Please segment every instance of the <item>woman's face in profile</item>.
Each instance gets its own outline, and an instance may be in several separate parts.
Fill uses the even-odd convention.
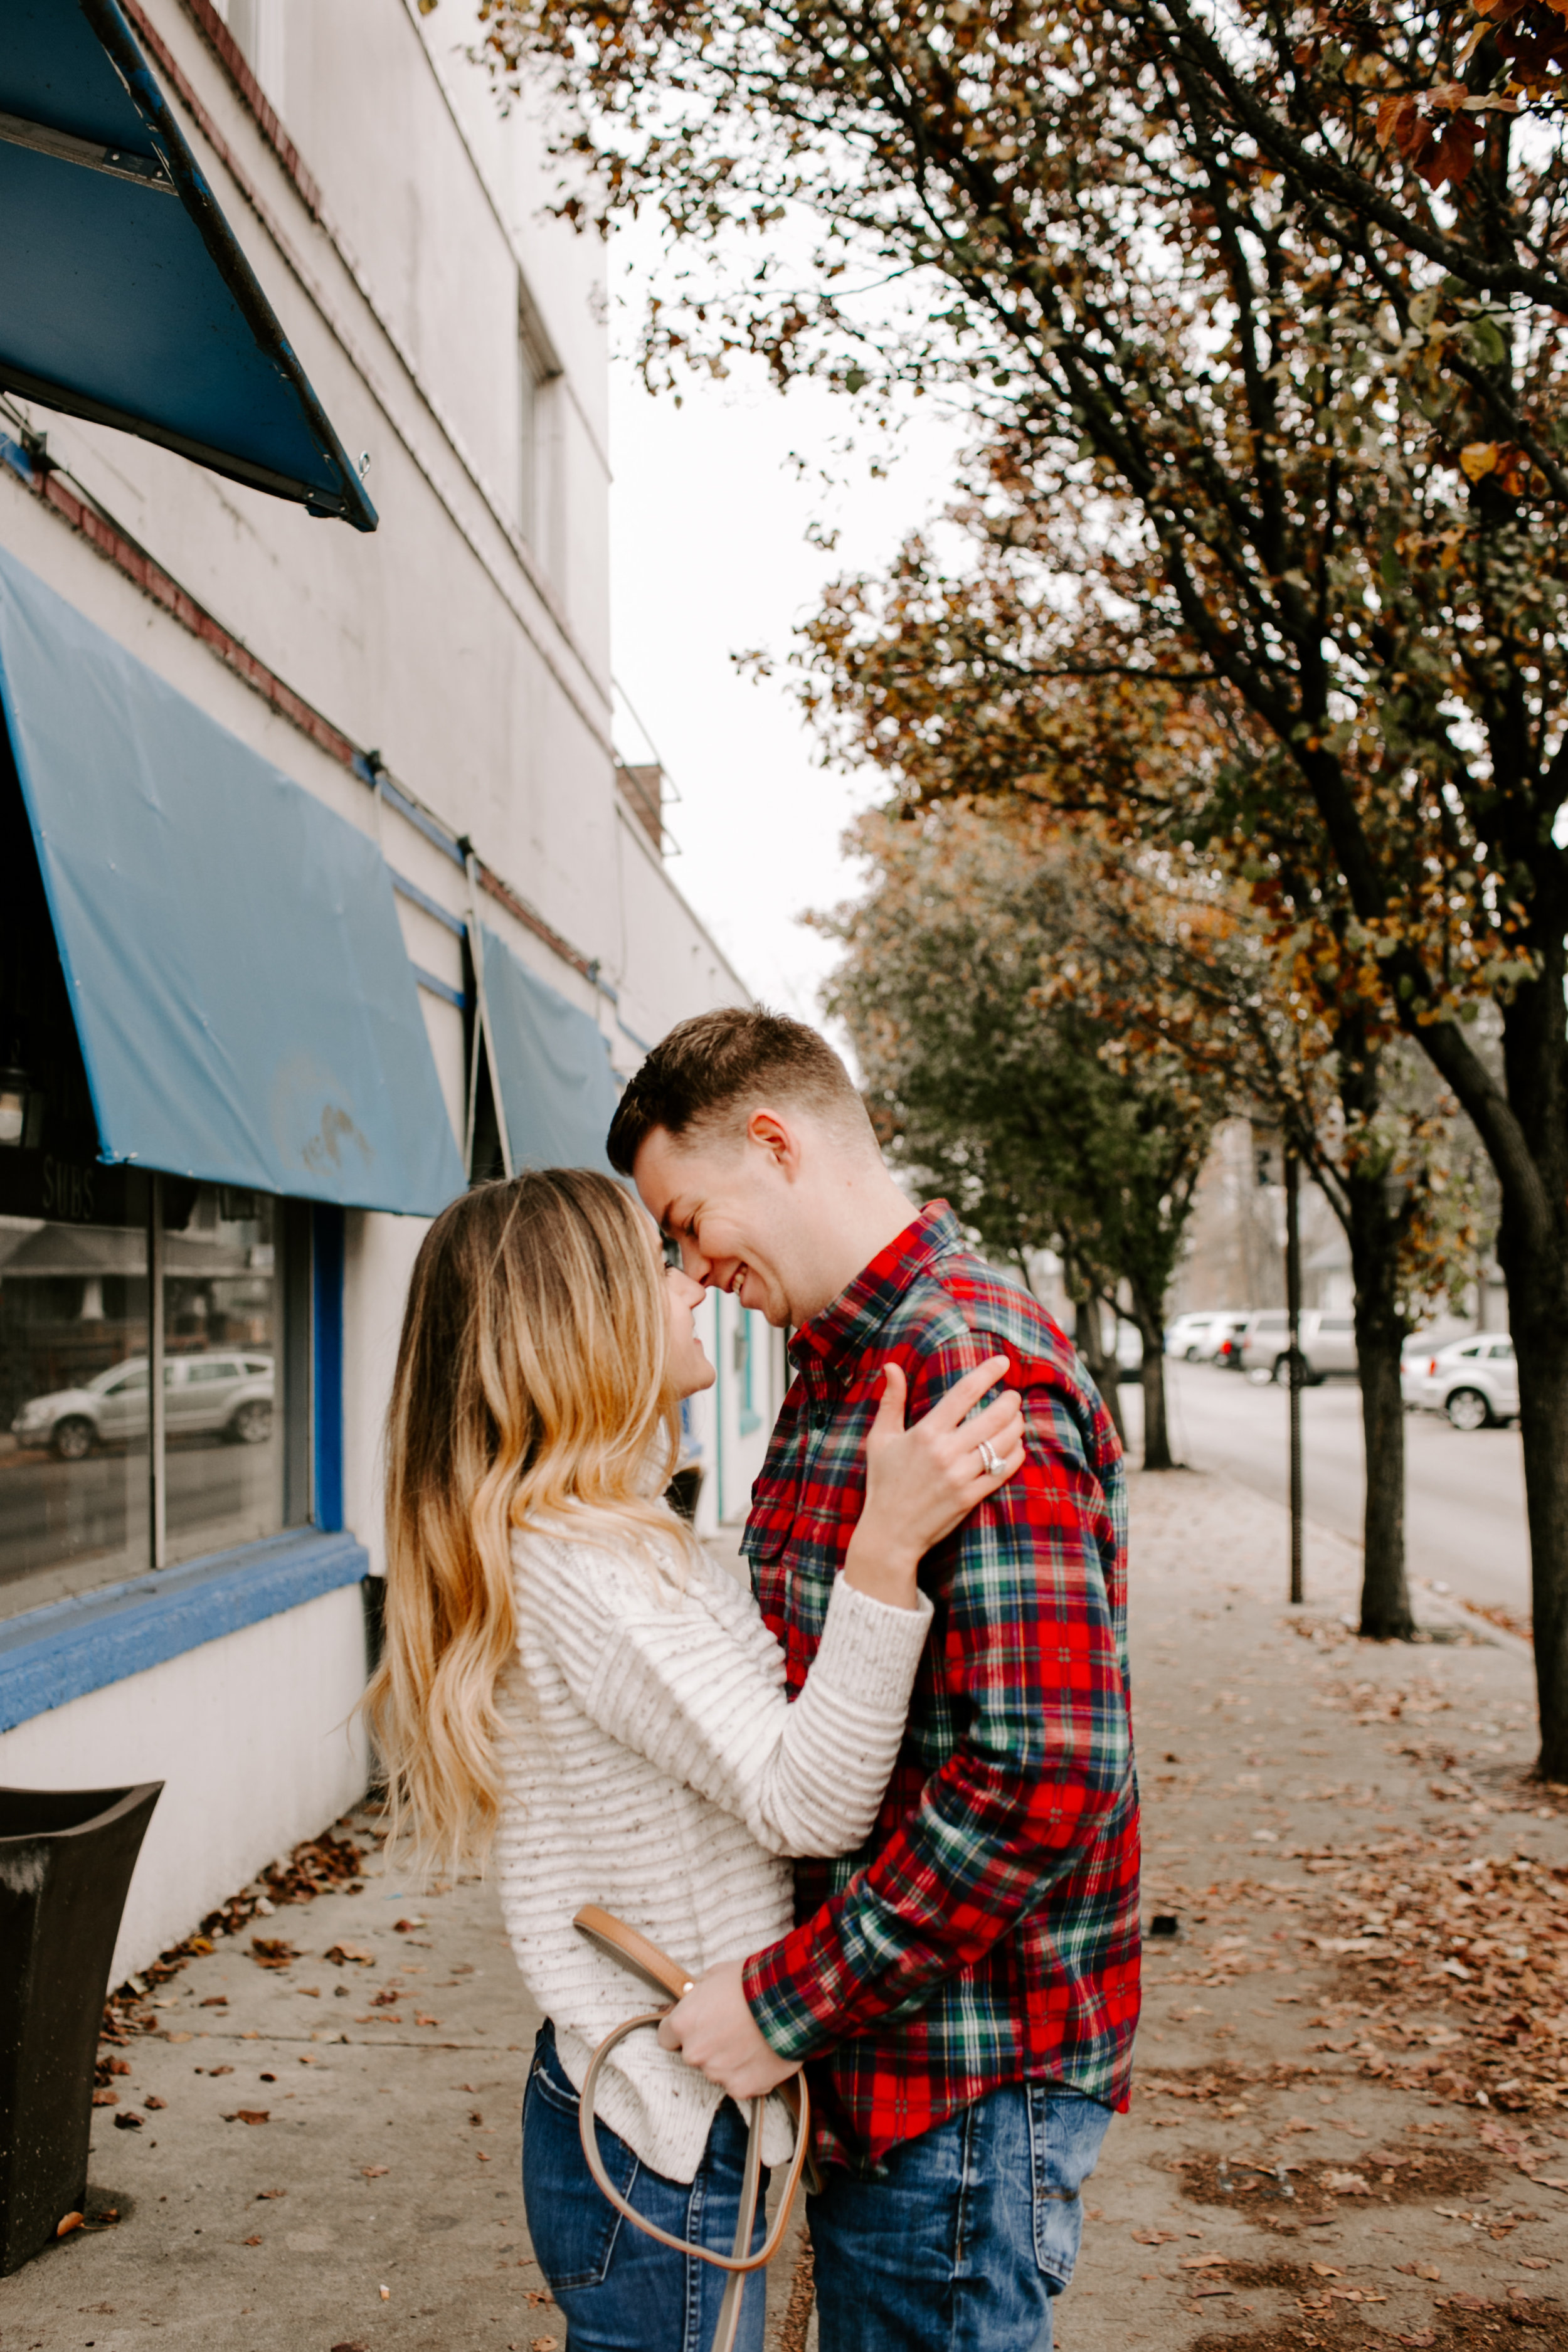
[[[669,1333],[669,1360],[671,1378],[678,1394],[683,1398],[712,1386],[716,1379],[715,1368],[708,1360],[694,1328],[694,1312],[705,1297],[704,1286],[687,1276],[679,1265],[666,1264],[663,1276]]]

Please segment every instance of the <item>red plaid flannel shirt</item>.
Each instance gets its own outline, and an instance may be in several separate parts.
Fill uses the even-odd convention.
[[[860,2165],[1005,2084],[1040,2079],[1124,2107],[1139,2001],[1139,1822],[1126,1658],[1126,1486],[1114,1428],[1065,1337],[1025,1290],[964,1248],[951,1210],[934,1202],[791,1343],[795,1379],[770,1445],[743,1539],[763,1614],[785,1650],[791,1694],[804,1683],[864,1494],[863,1445],[887,1360],[905,1368],[911,1420],[985,1356],[1005,1354],[1026,1410],[1026,1457],[1023,1470],[924,1560],[920,1577],[936,1609],[899,1760],[871,1838],[858,1855],[796,1864],[796,1928],[746,1964],[745,1994],[765,2038],[779,2053],[810,2060],[821,2156]]]

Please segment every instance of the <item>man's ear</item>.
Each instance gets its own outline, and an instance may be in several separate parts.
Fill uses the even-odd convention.
[[[746,1140],[766,1153],[788,1180],[799,1175],[801,1164],[801,1143],[798,1131],[793,1124],[770,1108],[759,1108],[749,1116],[745,1130]]]

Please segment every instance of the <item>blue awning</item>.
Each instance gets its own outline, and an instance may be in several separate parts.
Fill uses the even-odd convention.
[[[350,1205],[430,1214],[462,1190],[464,1179],[398,923],[388,871],[375,844],[187,700],[0,550],[0,696],[78,1030],[103,1159]]]
[[[607,1045],[594,1019],[533,974],[494,933],[481,929],[483,992],[491,1056],[511,1170],[544,1166],[588,1167],[612,1173],[605,1142],[619,1097]]]
[[[140,435],[256,488],[374,530],[377,515],[195,161],[116,0],[6,0],[0,59],[0,384],[47,405]]]

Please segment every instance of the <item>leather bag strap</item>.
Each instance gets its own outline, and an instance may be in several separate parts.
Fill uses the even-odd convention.
[[[749,2252],[760,2191],[764,2099],[749,2100],[749,2135],[733,2252],[727,2256],[668,2232],[643,2217],[613,2185],[599,2152],[595,2126],[595,2093],[601,2069],[615,2049],[633,2032],[660,2024],[667,2008],[631,2016],[613,2030],[594,2052],[579,2098],[579,2133],[585,2160],[599,2190],[624,2217],[658,2242],[730,2273],[715,2336],[713,2352],[732,2352],[745,2278],[771,2263],[783,2242],[810,2147],[810,2095],[802,2074],[783,2087],[795,2110],[795,2145],[772,2229],[761,2249]],[[578,1930],[674,2002],[692,1988],[691,1974],[639,1932],[596,1905],[587,1905],[574,1918]]]

